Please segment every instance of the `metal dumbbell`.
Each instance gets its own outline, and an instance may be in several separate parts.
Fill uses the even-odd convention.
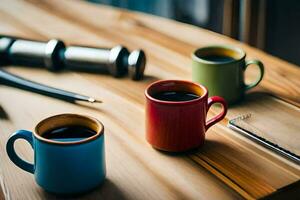
[[[66,68],[71,70],[94,71],[107,71],[115,77],[120,77],[128,73],[129,73],[132,79],[137,80],[142,79],[145,67],[146,59],[144,52],[141,50],[136,50],[129,54],[129,52],[124,46],[117,46],[111,49],[105,48],[98,48],[78,46],[70,46],[66,47],[62,41],[53,39],[45,43],[43,42],[18,39],[7,37],[2,37],[0,40],[0,58],[3,58],[3,64],[7,63],[16,65],[39,66],[44,66],[50,70],[58,70]]]
[[[105,48],[97,48],[74,46],[68,46],[63,55],[64,65],[65,63],[66,68],[72,69],[85,70],[100,70],[99,67],[104,65],[104,69],[109,71],[109,73],[115,77],[120,77],[128,73],[132,79],[137,80],[142,79],[145,67],[146,58],[144,52],[141,50],[136,50],[129,54],[129,52],[126,47],[120,46],[116,46],[111,49]]]

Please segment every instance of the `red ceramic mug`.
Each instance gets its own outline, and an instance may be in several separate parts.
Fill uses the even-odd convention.
[[[174,152],[178,152],[185,151],[199,147],[204,143],[205,137],[205,133],[207,129],[224,118],[227,112],[227,104],[223,98],[216,96],[208,98],[208,91],[204,86],[192,82],[179,80],[165,80],[152,83],[145,91],[146,101],[146,139],[154,148],[165,151]],[[160,100],[155,97],[157,94],[162,92],[183,92],[195,94],[199,97],[195,99],[186,101],[174,101]],[[218,115],[207,121],[206,120],[207,113],[210,107],[213,103],[220,103],[222,106],[222,111]]]

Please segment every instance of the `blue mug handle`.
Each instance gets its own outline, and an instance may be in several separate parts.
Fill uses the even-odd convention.
[[[6,150],[9,157],[12,162],[19,167],[24,170],[31,173],[34,173],[34,165],[25,161],[19,157],[16,153],[14,148],[14,144],[17,139],[24,139],[28,142],[29,142],[32,148],[34,148],[33,145],[33,136],[32,132],[24,130],[19,130],[17,131],[11,135],[7,142],[6,146]]]

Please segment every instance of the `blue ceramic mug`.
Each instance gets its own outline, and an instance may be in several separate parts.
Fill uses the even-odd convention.
[[[86,192],[96,187],[104,181],[106,174],[104,142],[104,127],[100,122],[93,118],[85,116],[73,114],[62,114],[47,118],[40,122],[35,128],[34,132],[24,130],[20,130],[12,134],[8,140],[6,147],[7,153],[12,162],[22,169],[33,174],[38,185],[39,185],[47,191],[59,194],[74,194]],[[82,126],[94,131],[96,134],[81,140],[60,141],[44,138],[42,133],[62,127],[66,127],[67,126]],[[14,148],[14,144],[17,139],[24,139],[30,143],[34,151],[34,164],[29,163],[21,159],[16,153]]]

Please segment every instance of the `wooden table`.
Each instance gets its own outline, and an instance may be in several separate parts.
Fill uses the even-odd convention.
[[[144,90],[149,83],[159,79],[191,79],[190,54],[196,48],[211,44],[230,44],[243,48],[247,53],[249,58],[258,58],[265,64],[266,70],[265,78],[255,90],[268,92],[300,106],[300,68],[229,38],[200,28],[153,16],[125,11],[83,2],[52,0],[0,0],[0,33],[41,40],[47,40],[51,38],[59,38],[70,44],[101,46],[111,47],[117,44],[123,44],[131,50],[141,48],[145,50],[148,58],[145,81],[136,82],[126,78],[116,79],[107,75],[71,72],[52,73],[43,69],[11,66],[5,67],[8,71],[45,84],[96,97],[104,101],[102,105],[71,104],[39,95],[3,86],[0,87],[0,148],[1,168],[0,172],[2,191],[0,198],[21,199],[53,199],[58,197],[45,192],[37,186],[32,175],[21,170],[10,162],[5,151],[5,145],[10,133],[18,129],[32,129],[37,122],[51,115],[62,113],[76,113],[94,116],[104,123],[106,133],[107,179],[103,185],[93,192],[80,197],[87,199],[221,199],[252,199],[266,197],[278,198],[295,192],[299,195],[300,167],[240,136],[226,127],[227,119],[208,130],[206,145],[196,152],[182,155],[170,155],[155,150],[144,140]],[[16,145],[20,155],[31,161],[34,155],[28,144],[21,141]],[[251,80],[256,74],[256,70],[248,70],[247,75]],[[214,108],[209,114],[214,114]]]

